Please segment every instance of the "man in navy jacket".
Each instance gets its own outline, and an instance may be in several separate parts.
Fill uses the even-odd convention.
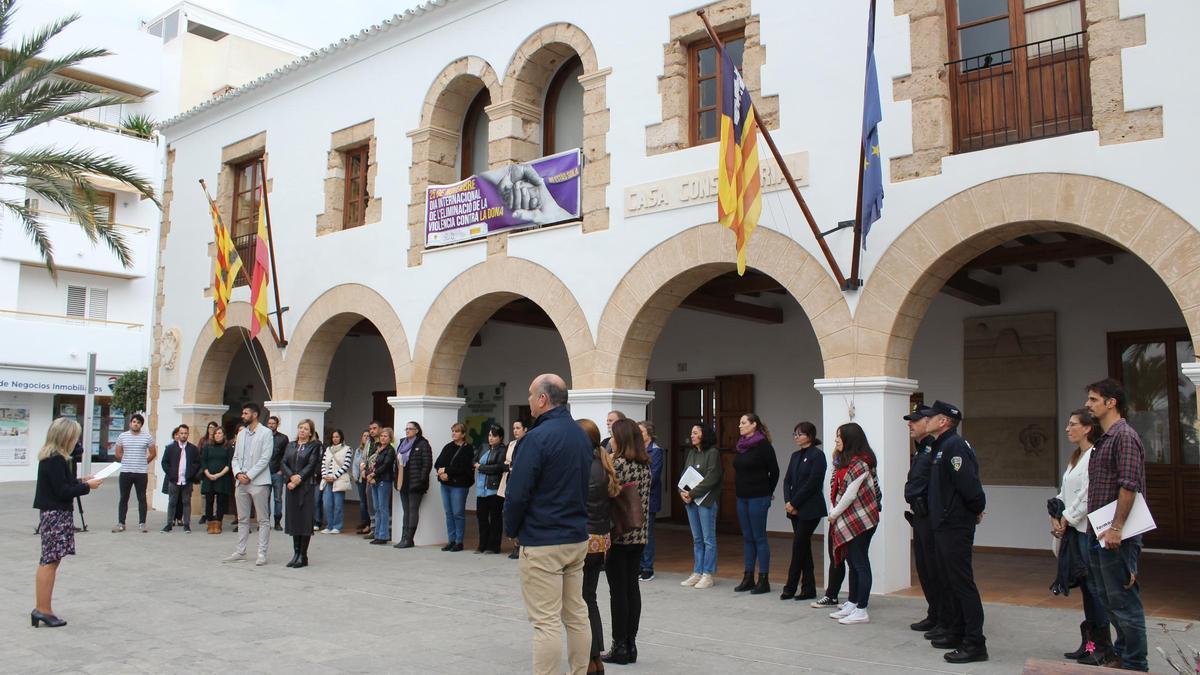
[[[529,620],[534,629],[533,673],[558,673],[561,656],[560,636],[563,625],[567,629],[569,673],[586,673],[591,645],[591,634],[586,605],[582,597],[583,568],[587,550],[587,492],[593,449],[585,433],[571,417],[567,407],[567,387],[561,376],[546,373],[535,378],[529,389],[530,410],[535,422],[518,444],[507,483],[503,517],[507,535],[519,541],[521,586]]]

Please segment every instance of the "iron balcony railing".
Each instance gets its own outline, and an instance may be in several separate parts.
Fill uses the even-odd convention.
[[[955,152],[966,152],[1090,130],[1092,126],[1086,32],[1078,32],[947,62],[950,73]]]

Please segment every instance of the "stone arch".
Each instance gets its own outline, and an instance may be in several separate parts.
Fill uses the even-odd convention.
[[[862,354],[856,374],[907,377],[912,344],[924,314],[948,278],[981,252],[1018,236],[1045,231],[1071,231],[1116,243],[1144,262],[1160,276],[1182,311],[1193,340],[1200,341],[1200,232],[1178,214],[1140,191],[1097,177],[1073,174],[1039,173],[1006,177],[979,184],[950,197],[923,214],[892,243],[868,277],[855,317]]]
[[[410,231],[409,266],[420,265],[424,248],[425,190],[428,185],[451,183],[460,179],[456,169],[463,120],[473,100],[480,90],[487,88],[493,102],[501,99],[501,89],[498,77],[490,64],[479,56],[465,56],[450,63],[435,77],[425,97],[421,112],[420,127],[406,134],[412,139],[412,162],[409,173],[411,192],[408,223]]]
[[[594,345],[585,316],[576,299],[564,283],[545,268],[524,259],[496,256],[470,268],[452,280],[438,296],[423,320],[415,346],[410,383],[399,382],[397,392],[402,395],[456,396],[462,366],[471,341],[480,328],[496,310],[515,299],[526,298],[538,304],[550,317],[563,341],[570,365],[573,387],[589,370],[587,359]]]
[[[501,98],[493,98],[494,104],[488,108],[489,117],[506,136],[491,139],[489,160],[493,166],[533,160],[540,155],[543,107],[546,88],[560,66],[574,56],[579,56],[584,73],[578,78],[584,90],[583,107],[583,152],[585,160],[581,209],[584,233],[608,228],[607,189],[610,182],[610,156],[607,150],[607,133],[611,123],[606,101],[606,80],[611,68],[600,69],[594,46],[585,32],[575,25],[561,22],[547,25],[533,32],[516,50],[505,72]]]
[[[183,404],[196,404],[219,405],[223,403],[225,380],[234,357],[244,345],[242,332],[248,332],[251,324],[252,309],[250,304],[245,302],[232,302],[227,309],[225,334],[218,339],[210,321],[206,321],[196,341],[189,359],[182,400]],[[273,386],[277,387],[290,379],[287,374],[282,351],[267,334],[263,339],[255,338],[264,353]]]
[[[326,401],[325,388],[332,361],[343,338],[354,325],[363,319],[369,320],[379,331],[388,349],[397,383],[408,380],[411,367],[411,357],[405,330],[390,303],[374,290],[359,284],[349,283],[333,287],[325,292],[310,305],[292,332],[288,351],[290,371],[294,376],[286,392],[277,395],[281,400]]]
[[[716,223],[686,229],[646,253],[619,282],[602,315],[596,348],[594,387],[612,387],[620,389],[644,389],[653,347],[672,313],[688,295],[716,276],[737,269],[732,233]],[[759,228],[747,249],[747,265],[773,277],[798,301],[813,327],[821,349],[825,378],[850,374],[855,342],[849,307],[834,280],[808,250],[789,237],[767,228]]]

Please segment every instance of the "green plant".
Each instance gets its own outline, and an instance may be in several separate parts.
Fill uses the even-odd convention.
[[[145,410],[147,397],[147,369],[127,371],[119,377],[113,386],[111,405],[124,411],[127,415]]]
[[[143,137],[148,138],[152,135],[156,127],[155,121],[147,115],[140,113],[134,113],[125,117],[121,123],[121,127],[126,130]]]
[[[90,175],[102,176],[127,185],[158,204],[151,182],[139,175],[135,168],[113,157],[85,148],[60,149],[49,145],[9,151],[6,147],[11,139],[33,128],[95,108],[131,102],[123,97],[106,95],[93,85],[70,77],[70,70],[87,60],[108,55],[109,51],[99,48],[78,49],[59,56],[44,54],[49,41],[78,19],[77,13],[56,21],[15,42],[8,37],[16,7],[16,0],[0,0],[0,186],[18,188],[8,193],[31,191],[73,217],[93,243],[103,240],[125,268],[133,266],[132,254],[123,235],[112,226],[101,207],[98,193],[88,180]],[[50,273],[55,276],[53,246],[36,210],[26,205],[23,198],[2,198],[0,208],[14,215],[38,249]]]

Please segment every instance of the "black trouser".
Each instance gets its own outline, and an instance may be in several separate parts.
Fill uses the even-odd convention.
[[[496,495],[478,498],[476,511],[479,534],[479,542],[477,550],[490,550],[498,553],[500,549],[500,543],[503,530],[502,516],[504,499]]]
[[[927,619],[938,622],[940,617],[939,613],[941,600],[940,595],[942,588],[938,574],[932,525],[928,516],[921,517],[914,514],[912,520],[914,557],[920,583],[927,602]]]
[[[872,527],[852,539],[848,547],[847,563],[849,568],[849,601],[853,603],[860,609],[867,609],[873,578],[869,557],[869,546],[877,527]]]
[[[119,485],[120,495],[118,509],[118,524],[125,525],[131,488],[136,488],[136,495],[138,506],[139,524],[146,523],[147,506],[146,493],[147,481],[147,473],[133,473],[121,472],[119,476]]]
[[[191,484],[179,485],[172,483],[168,486],[168,513],[179,514],[176,519],[181,520],[184,527],[190,527],[190,508],[192,492],[192,488]],[[172,523],[168,523],[168,527],[172,525]]]
[[[206,521],[221,521],[225,515],[226,495],[217,493],[208,493],[204,495],[205,504],[204,513]]]
[[[803,520],[796,518],[790,518],[794,535],[790,565],[787,579],[783,589],[784,593],[796,593],[798,588],[800,595],[815,595],[814,562],[811,549],[812,535],[821,519]]]
[[[939,618],[952,637],[962,637],[964,644],[972,646],[982,646],[986,643],[983,633],[984,614],[980,596],[973,577],[972,555],[975,526],[952,525],[944,522],[940,527],[934,530],[934,539],[943,591],[942,614]]]
[[[583,582],[583,597],[587,606],[592,638],[591,655],[595,659],[603,650],[603,626],[596,594],[599,577],[604,568],[605,553],[589,553],[585,558]]]
[[[610,606],[613,642],[618,644],[632,638],[636,637],[640,623],[641,601],[639,581],[638,577],[643,544],[614,544],[609,551],[605,571],[610,591]]]
[[[824,595],[829,598],[836,600],[840,592],[841,587],[846,575],[846,563],[844,559],[838,564],[833,563],[834,558],[832,548],[832,536],[826,536],[828,542],[827,551],[828,558],[830,562],[827,577],[827,586]]]
[[[403,529],[401,536],[415,537],[415,533],[417,529],[419,521],[419,512],[420,504],[424,495],[424,492],[411,492],[404,490],[400,490],[400,497],[403,514]]]

